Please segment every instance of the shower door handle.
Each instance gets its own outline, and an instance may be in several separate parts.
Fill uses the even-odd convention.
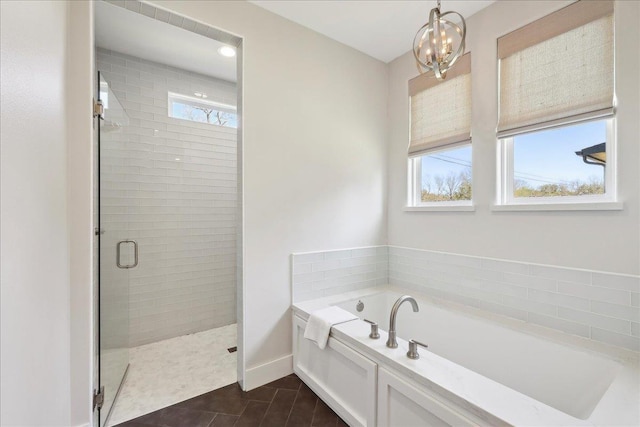
[[[138,243],[134,240],[122,240],[117,243],[117,250],[116,259],[117,267],[123,269],[128,269],[136,267],[138,264]],[[129,243],[133,244],[134,248],[134,260],[133,264],[120,264],[121,254],[121,244]]]

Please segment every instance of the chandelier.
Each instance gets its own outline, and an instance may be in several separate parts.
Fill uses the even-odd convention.
[[[428,22],[419,29],[414,39],[413,52],[419,72],[424,73],[433,70],[437,80],[445,80],[447,72],[464,53],[465,47],[466,24],[464,18],[459,13],[452,11],[441,13],[440,8],[440,0],[438,0],[436,8],[431,9]],[[461,24],[457,24],[446,18],[447,15],[458,15]],[[455,42],[457,49],[453,48]]]

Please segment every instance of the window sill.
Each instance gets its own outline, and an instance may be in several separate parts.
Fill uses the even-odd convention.
[[[406,206],[403,210],[407,212],[468,212],[475,211],[475,205],[462,205],[458,204],[456,205],[440,205],[418,206]]]
[[[538,203],[499,205],[491,205],[491,211],[618,211],[623,210],[624,206],[622,202],[584,202],[580,203]]]

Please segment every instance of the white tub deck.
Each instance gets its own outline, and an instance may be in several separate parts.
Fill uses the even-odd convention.
[[[381,329],[381,339],[373,340],[368,337],[370,325],[360,320],[333,327],[331,335],[380,364],[389,366],[417,382],[481,416],[490,424],[504,423],[512,425],[563,426],[640,426],[640,372],[637,353],[621,349],[452,303],[390,287],[359,291],[294,304],[295,313],[304,319],[314,310],[329,305],[338,305],[361,317],[378,322]],[[413,313],[409,304],[400,309],[397,319],[399,349],[390,349],[385,346],[391,304],[404,292],[413,295],[419,301],[420,313]],[[421,359],[412,361],[406,357],[407,339],[415,339],[429,345],[429,350],[420,349]],[[357,312],[354,305],[360,299],[366,304],[363,312]]]

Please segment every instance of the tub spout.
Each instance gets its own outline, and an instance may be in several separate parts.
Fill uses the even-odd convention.
[[[396,319],[397,313],[401,305],[406,301],[410,302],[412,306],[414,312],[419,312],[419,307],[415,299],[408,295],[404,295],[399,298],[394,304],[391,310],[387,344],[386,342],[386,346],[390,348],[397,348],[398,344],[396,338]]]

